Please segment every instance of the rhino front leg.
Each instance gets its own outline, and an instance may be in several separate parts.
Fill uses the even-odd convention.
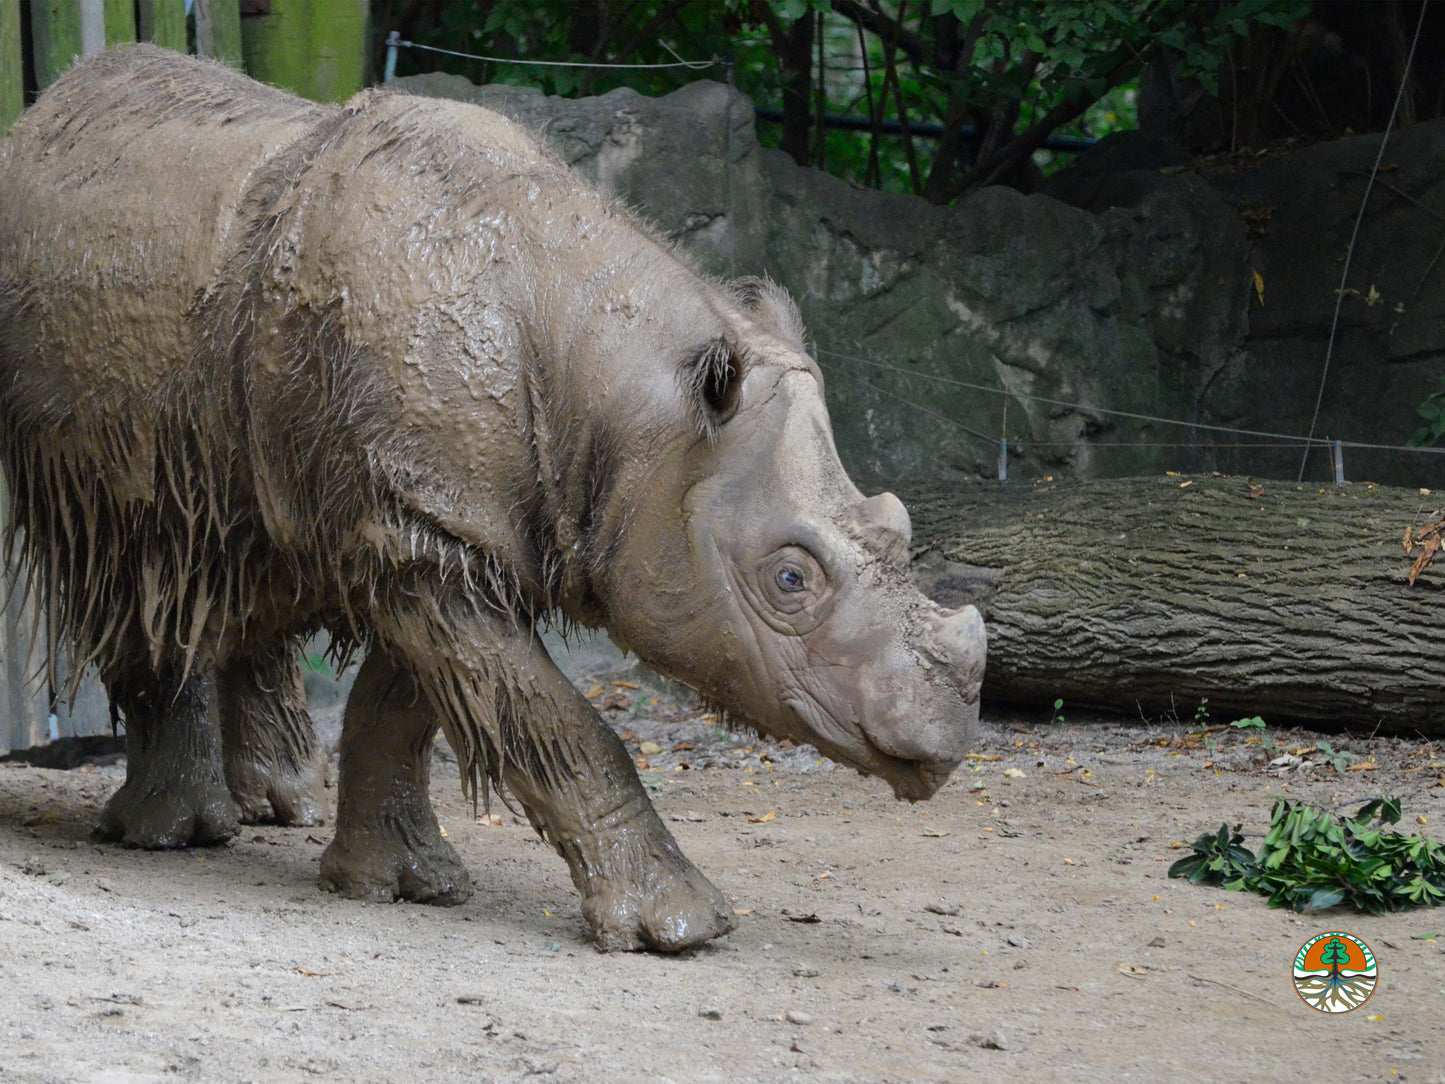
[[[728,932],[735,926],[731,905],[683,853],[656,813],[620,740],[551,660],[540,641],[532,636],[526,665],[509,694],[498,698],[499,710],[514,717],[498,719],[508,749],[503,774],[507,788],[520,800],[534,826],[566,860],[574,883],[583,896],[583,911],[601,951],[649,949],[680,952]]]
[[[308,713],[299,660],[300,642],[295,638],[283,638],[270,647],[235,659],[226,666],[220,676],[221,720],[226,781],[239,809],[242,823],[271,822],[284,825],[314,825],[322,822],[323,759],[321,746]]]
[[[94,833],[97,838],[150,849],[219,844],[238,833],[237,809],[224,780],[214,678],[211,665],[198,663],[180,685],[160,680],[148,672],[109,684],[112,701],[124,713],[127,765],[125,782],[106,804]]]
[[[431,744],[439,726],[433,708],[421,694],[412,676],[382,647],[376,647],[362,664],[346,705],[341,742],[335,838],[321,857],[321,886],[345,896],[387,902],[400,899],[449,905],[464,902],[472,893],[470,878],[454,849],[442,837],[428,794]]]

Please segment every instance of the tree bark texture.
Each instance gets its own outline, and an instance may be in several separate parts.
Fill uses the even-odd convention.
[[[1441,518],[1445,495],[1365,484],[1309,485],[1229,477],[1172,477],[1049,484],[993,483],[902,492],[914,523],[915,567],[923,590],[948,605],[971,601],[983,608],[989,633],[985,699],[1050,708],[1055,703],[1191,718],[1202,699],[1215,720],[1261,715],[1267,722],[1376,729],[1445,737],[1445,553],[1408,586],[1412,560],[1401,545],[1405,531]]]

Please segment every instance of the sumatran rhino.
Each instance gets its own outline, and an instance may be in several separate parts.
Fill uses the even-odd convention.
[[[214,65],[139,45],[85,60],[47,91],[0,145],[0,437],[16,545],[49,607],[52,643],[64,643],[71,675],[96,666],[126,729],[127,779],[102,812],[101,836],[146,848],[226,841],[244,820],[315,821],[320,758],[299,682],[299,638],[320,628],[366,654],[344,715],[335,837],[322,858],[322,883],[351,896],[458,902],[470,893],[468,876],[438,827],[427,796],[429,747],[439,725],[457,752],[470,796],[504,787],[567,863],[600,948],[684,949],[734,925],[726,899],[689,863],[653,810],[623,746],[548,657],[535,630],[549,618],[597,628],[744,721],[885,779],[902,799],[929,798],[964,755],[976,722],[985,635],[976,610],[943,611],[911,586],[908,514],[890,493],[865,499],[839,466],[817,370],[790,299],[766,280],[713,283],[505,119],[470,105],[366,91],[341,108],[312,105]]]

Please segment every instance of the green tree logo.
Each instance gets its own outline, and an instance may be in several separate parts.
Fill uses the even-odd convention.
[[[1302,1001],[1317,1011],[1332,1013],[1349,1012],[1365,1003],[1374,991],[1378,980],[1378,970],[1374,954],[1363,941],[1347,933],[1336,931],[1318,934],[1306,942],[1296,955],[1293,974],[1295,988]]]

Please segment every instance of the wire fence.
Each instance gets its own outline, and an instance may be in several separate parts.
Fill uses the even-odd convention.
[[[1083,402],[1033,394],[917,370],[869,358],[819,348],[814,351],[820,357],[848,363],[854,368],[833,370],[854,379],[872,393],[900,403],[922,415],[938,419],[998,451],[999,479],[1006,479],[1009,450],[1039,449],[1114,448],[1192,450],[1284,450],[1303,448],[1306,454],[1313,449],[1330,452],[1336,482],[1344,482],[1344,449],[1443,456],[1445,447],[1396,444],[1318,437],[1205,423],[1141,412],[1114,409]],[[873,382],[863,371],[865,367],[937,385],[1068,409],[1076,412],[1176,427],[1226,436],[1250,437],[1254,440],[1163,441],[1159,440],[1117,441],[1056,441],[1010,438],[1003,431],[997,436],[988,435],[935,408]]]

